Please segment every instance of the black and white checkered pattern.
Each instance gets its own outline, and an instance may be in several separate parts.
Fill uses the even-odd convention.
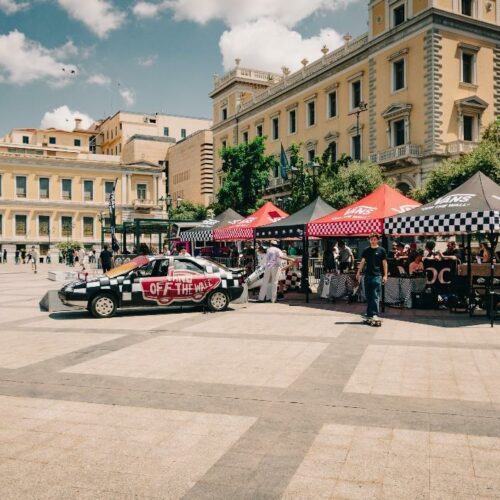
[[[470,212],[454,214],[450,215],[446,214],[407,217],[403,216],[386,219],[385,224],[385,234],[407,234],[411,235],[418,234],[464,234],[478,232],[484,233],[492,231],[496,232],[500,231],[500,211],[489,211],[487,212]]]
[[[179,238],[183,241],[213,241],[213,232],[212,227],[208,229],[204,229],[184,231],[180,233]]]

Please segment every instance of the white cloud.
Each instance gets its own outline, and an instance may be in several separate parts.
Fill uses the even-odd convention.
[[[0,11],[4,12],[7,15],[15,14],[20,11],[27,9],[31,5],[27,2],[20,1],[14,0],[0,0]]]
[[[58,0],[59,5],[68,12],[70,16],[86,25],[88,29],[95,33],[99,38],[106,38],[110,32],[119,28],[125,20],[126,14],[116,9],[110,0],[84,0]]]
[[[154,17],[164,10],[171,9],[177,19],[189,20],[204,24],[212,20],[223,20],[228,26],[232,26],[265,18],[271,18],[283,24],[291,27],[312,14],[321,11],[331,11],[357,0],[254,0],[250,1],[244,0],[164,0],[156,2],[141,0],[134,5],[133,12],[140,17]]]
[[[153,55],[142,57],[137,58],[137,63],[141,66],[145,67],[149,67],[155,64],[159,56],[155,54]]]
[[[321,30],[318,36],[303,38],[301,34],[289,29],[278,22],[270,19],[262,19],[258,21],[242,24],[224,32],[220,40],[219,44],[223,59],[224,68],[228,70],[234,67],[234,58],[241,58],[241,66],[278,72],[282,66],[286,66],[293,71],[299,69],[303,58],[313,61],[321,57],[321,48],[325,44],[331,51],[342,44],[342,37],[336,31],[329,29]]]
[[[75,128],[75,119],[78,118],[82,119],[81,128],[87,129],[95,122],[92,118],[84,113],[71,110],[67,105],[63,105],[50,112],[45,113],[41,121],[40,128],[56,128],[70,131]]]
[[[127,106],[132,106],[135,102],[135,94],[133,90],[125,87],[120,86],[119,89],[119,93],[123,100]]]
[[[106,86],[110,84],[111,83],[111,79],[105,75],[99,74],[96,74],[89,76],[86,81],[90,84],[93,84],[101,86]]]
[[[70,54],[74,47],[70,41],[62,47],[54,49],[47,49],[39,43],[29,39],[22,33],[15,30],[6,35],[0,35],[0,80],[9,83],[23,85],[36,80],[46,80],[50,85],[62,86],[70,82],[78,72],[77,66],[64,61]]]

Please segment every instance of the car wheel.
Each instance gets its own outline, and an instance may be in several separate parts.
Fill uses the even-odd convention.
[[[207,299],[207,305],[210,310],[214,312],[218,312],[226,310],[229,304],[229,299],[227,294],[222,291],[218,290],[211,293],[210,294]]]
[[[90,311],[93,316],[97,318],[108,318],[112,317],[115,313],[117,308],[117,302],[115,298],[111,295],[107,294],[99,294],[92,299],[90,305]]]

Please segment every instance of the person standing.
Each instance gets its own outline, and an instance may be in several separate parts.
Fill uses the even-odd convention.
[[[278,285],[282,255],[281,251],[278,247],[278,243],[276,240],[272,240],[266,254],[264,261],[264,267],[265,269],[262,283],[259,294],[259,302],[263,302],[265,301],[269,284],[271,284],[271,302],[276,302]]]
[[[19,264],[20,260],[20,252],[17,248],[15,252],[15,264]]]
[[[38,253],[35,248],[35,246],[32,246],[30,252],[32,269],[36,275],[37,271],[37,267],[39,256],[38,258]]]
[[[7,263],[7,250],[5,249],[3,249],[3,263]]]
[[[387,257],[385,249],[379,246],[379,235],[374,233],[369,236],[370,246],[363,251],[361,260],[357,274],[357,280],[361,281],[361,275],[364,270],[364,286],[367,303],[366,319],[378,319],[379,315],[379,303],[382,287],[387,281],[388,271],[388,266]]]
[[[105,244],[102,251],[101,252],[99,258],[101,265],[103,273],[105,273],[112,269],[112,257],[113,253],[108,250],[108,246],[109,245]]]
[[[352,264],[354,263],[354,256],[352,251],[350,247],[346,245],[345,241],[341,240],[338,242],[339,256],[339,267],[340,271],[347,271],[352,268]]]

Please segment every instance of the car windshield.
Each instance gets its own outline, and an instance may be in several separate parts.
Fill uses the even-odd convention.
[[[220,268],[225,271],[230,271],[230,270],[227,266],[209,258],[205,257],[201,258],[202,257],[196,257],[196,261],[199,262],[204,266],[215,266]]]

